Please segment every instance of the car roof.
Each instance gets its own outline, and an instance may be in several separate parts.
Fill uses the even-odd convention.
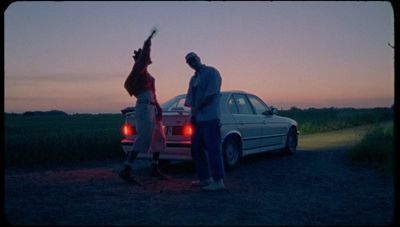
[[[229,93],[227,94],[233,93],[237,93],[250,94],[246,92],[241,90],[228,90],[226,91],[221,91],[221,93],[226,93],[224,94]]]
[[[221,94],[229,94],[227,95],[234,93],[250,94],[250,93],[240,90],[227,90],[225,91],[221,91]],[[175,97],[182,96],[186,96],[186,93],[178,95]]]

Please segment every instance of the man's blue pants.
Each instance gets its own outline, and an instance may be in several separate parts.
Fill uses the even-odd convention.
[[[192,136],[191,152],[193,160],[195,164],[196,173],[200,181],[208,180],[212,175],[213,181],[217,181],[224,178],[224,165],[222,155],[221,141],[220,124],[220,120],[213,120],[209,121],[202,121],[194,123],[194,132]]]

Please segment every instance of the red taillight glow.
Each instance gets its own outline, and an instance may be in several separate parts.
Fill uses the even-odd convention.
[[[191,124],[189,123],[185,123],[183,127],[183,135],[189,137],[191,137],[193,133],[193,128]]]
[[[130,125],[129,123],[125,123],[123,126],[122,131],[123,135],[126,137],[132,136],[136,133],[135,128]]]

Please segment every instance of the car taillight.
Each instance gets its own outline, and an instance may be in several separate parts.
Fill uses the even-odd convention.
[[[133,136],[136,132],[135,128],[128,123],[124,123],[122,130],[123,135],[126,137]]]
[[[189,123],[185,123],[183,127],[183,135],[189,137],[191,137],[193,133],[193,128],[191,124]]]

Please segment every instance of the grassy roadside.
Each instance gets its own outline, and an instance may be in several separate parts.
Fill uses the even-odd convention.
[[[370,126],[359,126],[357,127],[340,130],[334,130],[336,131],[318,133],[303,135],[299,134],[299,141],[298,150],[313,150],[311,151],[331,149],[341,147],[348,147],[353,146],[358,143],[366,132]]]
[[[341,130],[322,133],[318,133],[301,136],[299,138],[299,143],[298,150],[319,151],[344,147],[348,147],[350,149],[348,155],[354,164],[366,166],[375,168],[390,172],[394,169],[393,155],[394,151],[393,142],[393,121],[387,121],[377,124],[367,125]]]
[[[377,124],[364,125],[346,129],[338,130],[328,132],[309,134],[305,135],[301,135],[301,131],[299,137],[299,143],[298,150],[322,150],[335,148],[342,147],[350,147],[354,146],[361,141],[361,140],[366,134],[366,133],[374,128],[378,125],[385,127],[389,127],[391,123],[393,126],[393,121],[387,121]]]
[[[294,107],[289,110],[279,111],[278,115],[295,119],[298,123],[300,132],[304,135],[318,133],[327,132],[371,124],[393,120],[393,108],[379,108],[365,109],[343,108],[325,108],[319,109],[311,108],[303,110]]]
[[[349,152],[349,156],[352,161],[356,164],[360,164],[366,166],[370,166],[384,171],[393,173],[394,169],[394,127],[392,122],[391,124],[379,125],[367,131],[365,135],[357,145]]]

